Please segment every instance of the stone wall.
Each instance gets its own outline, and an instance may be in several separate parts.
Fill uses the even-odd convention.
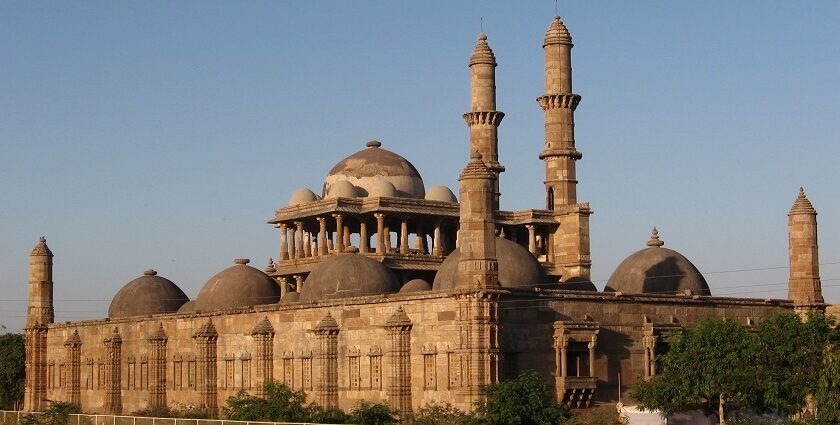
[[[73,400],[73,376],[78,377],[78,398],[85,412],[129,413],[150,407],[152,400],[165,400],[168,406],[180,404],[206,408],[212,413],[241,388],[256,394],[259,382],[273,380],[307,392],[311,401],[327,402],[347,411],[362,399],[374,402],[390,402],[397,410],[416,409],[431,401],[448,402],[462,409],[470,409],[478,389],[475,382],[491,382],[513,376],[526,369],[536,369],[552,384],[557,373],[556,323],[586,321],[599,329],[595,349],[596,400],[616,401],[620,372],[623,392],[645,375],[645,325],[654,330],[659,323],[690,327],[704,317],[732,317],[747,325],[791,306],[789,302],[685,296],[636,296],[564,291],[480,291],[492,313],[479,320],[459,304],[458,292],[399,294],[328,301],[309,305],[265,306],[240,311],[165,315],[127,319],[72,322],[50,325],[48,335],[47,400]],[[153,376],[166,377],[158,389],[165,388],[165,394],[153,390]],[[165,370],[158,374],[156,356],[165,354]],[[488,338],[483,345],[473,345],[475,337]],[[273,339],[265,334],[265,322],[270,323]],[[119,335],[119,353],[115,359],[114,340]],[[337,334],[329,326],[328,315],[335,323]],[[573,342],[570,351],[586,349]],[[113,394],[108,392],[108,382],[115,382]],[[478,354],[471,347],[487,347]],[[80,370],[74,374],[71,365],[77,364]],[[109,409],[109,400],[120,405]],[[208,356],[208,350],[215,352],[215,360]],[[73,355],[81,358],[77,363],[71,362]],[[405,315],[394,319],[401,308]]]

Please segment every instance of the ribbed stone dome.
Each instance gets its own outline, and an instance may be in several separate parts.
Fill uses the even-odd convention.
[[[648,247],[632,254],[619,265],[608,280],[605,292],[642,293],[667,295],[680,294],[688,290],[697,295],[711,295],[707,282],[697,268],[683,255],[671,249],[663,248],[664,242],[659,239],[658,231],[654,228],[651,240],[647,243]]]
[[[339,255],[332,256],[314,267],[304,282],[300,297],[300,302],[313,302],[323,300],[389,293],[398,292],[399,284],[394,274],[381,263],[365,256],[353,253],[347,253]]]
[[[449,188],[439,185],[437,185],[430,188],[426,193],[425,198],[426,200],[443,202],[458,203],[457,199],[453,192]]]
[[[498,263],[499,282],[502,287],[511,288],[531,288],[545,284],[548,280],[544,271],[534,256],[523,247],[507,239],[495,237],[496,255]],[[453,289],[456,284],[458,263],[460,259],[460,248],[451,252],[440,266],[433,283],[433,290]]]
[[[404,284],[400,289],[398,293],[407,293],[428,291],[432,289],[432,285],[427,281],[423,279],[412,279]]]
[[[425,194],[423,181],[418,171],[408,160],[393,152],[381,148],[381,143],[377,141],[372,141],[367,143],[367,148],[351,155],[341,161],[332,168],[325,179],[324,188],[324,193],[329,194],[333,185],[340,181],[346,181],[357,187],[359,197],[367,197],[372,189],[377,177],[380,177],[393,185],[396,190],[396,196],[422,199]]]
[[[181,306],[188,302],[188,298],[180,288],[168,279],[158,276],[155,270],[146,270],[143,275],[129,282],[119,290],[112,300],[109,309],[108,318],[119,318],[135,316],[144,316],[162,313],[170,313],[177,312]]]
[[[307,188],[300,188],[293,193],[290,198],[288,205],[293,206],[307,203],[316,201],[321,198],[313,192]]]
[[[224,270],[209,279],[199,293],[196,299],[195,310],[210,311],[246,307],[265,304],[274,304],[279,301],[280,293],[279,286],[273,279],[263,272],[247,265],[250,260],[244,259],[236,259],[235,265]]]

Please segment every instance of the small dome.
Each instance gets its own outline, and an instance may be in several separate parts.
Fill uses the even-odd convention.
[[[263,272],[247,265],[250,260],[244,259],[236,259],[235,265],[224,270],[209,279],[199,293],[196,299],[196,310],[209,311],[277,303],[280,295],[279,287],[275,281]]]
[[[408,160],[393,152],[381,148],[381,143],[377,141],[372,141],[367,143],[367,148],[351,155],[341,161],[332,168],[325,179],[324,188],[325,195],[331,193],[333,185],[341,181],[346,181],[357,187],[359,196],[368,196],[377,177],[381,177],[392,184],[396,190],[396,196],[422,199],[425,194],[424,184],[418,171]]]
[[[291,291],[286,293],[286,294],[282,296],[279,302],[282,305],[290,304],[299,302],[300,298],[300,293],[298,292],[293,292]]]
[[[322,300],[398,292],[399,286],[398,281],[392,272],[381,263],[370,258],[357,254],[347,253],[339,255],[332,256],[315,266],[304,282],[300,297],[300,302],[314,302]]]
[[[119,318],[135,316],[144,316],[162,313],[170,313],[177,312],[189,299],[180,288],[168,279],[158,276],[155,270],[145,270],[144,275],[129,282],[119,290],[110,304],[108,318]]]
[[[559,16],[555,16],[545,34],[543,46],[544,47],[548,45],[558,44],[572,46],[572,39],[569,31]]]
[[[641,293],[670,295],[679,294],[689,290],[698,295],[711,295],[707,282],[697,268],[683,255],[671,249],[663,248],[664,242],[659,239],[658,232],[654,227],[651,240],[647,242],[648,247],[632,254],[619,265],[608,280],[605,292]]]
[[[423,279],[413,279],[404,284],[400,289],[398,293],[404,293],[419,292],[428,291],[432,289],[432,285],[427,281]]]
[[[193,313],[197,311],[196,306],[196,301],[194,300],[190,300],[182,305],[178,310],[177,313]]]
[[[499,282],[502,287],[511,288],[532,288],[545,284],[548,280],[542,267],[533,255],[521,246],[507,239],[495,237],[496,255],[498,263]],[[433,283],[433,290],[443,290],[455,288],[457,277],[457,270],[460,257],[460,247],[451,253],[440,266]]]
[[[458,201],[456,197],[452,191],[448,187],[437,185],[430,188],[426,193],[425,200],[454,203],[457,203]]]
[[[392,183],[388,181],[381,177],[377,176],[371,184],[367,194],[368,197],[396,197],[397,193],[396,189]]]
[[[324,196],[327,198],[337,198],[341,197],[348,198],[355,198],[359,195],[357,189],[354,185],[347,181],[341,180],[343,181],[337,181],[329,188],[327,194]]]
[[[596,286],[590,281],[581,277],[573,277],[558,284],[554,289],[566,290],[585,291],[597,292]]]
[[[290,198],[288,206],[293,206],[297,205],[304,204],[316,201],[321,198],[313,192],[307,188],[300,188],[293,193]]]

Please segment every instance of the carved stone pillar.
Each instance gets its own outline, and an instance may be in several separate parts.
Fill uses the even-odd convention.
[[[197,388],[199,395],[199,408],[201,408],[211,416],[216,415],[218,406],[217,401],[217,344],[218,334],[210,318],[192,337],[196,340],[198,354],[197,359]]]
[[[288,278],[284,277],[279,277],[277,281],[280,287],[281,299],[289,290],[289,285]]]
[[[399,252],[402,254],[408,254],[409,250],[408,239],[408,223],[406,219],[403,219],[401,223],[400,240]]]
[[[535,227],[534,225],[526,225],[528,232],[528,249],[530,253],[536,256],[537,254]]]
[[[168,338],[161,323],[157,330],[150,336],[148,340],[152,347],[150,360],[149,375],[149,399],[150,407],[155,408],[163,408],[167,407],[166,393],[167,345]]]
[[[422,253],[426,253],[426,235],[423,229],[421,224],[418,224],[417,228],[416,237],[416,241],[415,245],[417,250]]]
[[[333,214],[336,224],[335,250],[336,253],[343,253],[345,248],[344,239],[344,235],[343,216],[339,214]]]
[[[344,225],[343,232],[343,246],[345,250],[351,246],[351,231],[349,226],[348,225]]]
[[[46,407],[47,367],[47,326],[40,324],[25,327],[25,376],[24,411],[41,411]]]
[[[275,332],[268,318],[265,317],[252,329],[251,334],[255,342],[255,380],[256,388],[254,392],[257,397],[265,398],[266,395],[265,386],[273,380],[273,343]]]
[[[82,342],[77,331],[75,330],[65,342],[64,345],[66,349],[66,362],[68,369],[68,384],[66,388],[66,401],[80,407],[80,387],[81,365],[81,348]]]
[[[286,235],[287,247],[288,255],[289,259],[294,259],[296,251],[295,244],[295,231],[293,228],[287,227],[285,234]]]
[[[105,369],[106,376],[105,389],[105,409],[108,414],[120,414],[122,410],[121,389],[121,351],[122,339],[116,326],[109,337],[104,339],[104,343],[107,351]]]
[[[303,242],[303,222],[299,221],[295,221],[295,240],[294,238],[295,245],[295,258],[302,258],[305,256]]]
[[[390,371],[387,390],[388,399],[392,409],[401,414],[410,413],[412,409],[411,394],[410,334],[413,325],[401,305],[397,310],[388,320],[385,325],[386,330],[389,336],[390,346],[389,357]]]
[[[596,377],[595,368],[595,356],[596,352],[595,351],[597,343],[597,337],[594,335],[592,335],[590,341],[588,344],[589,364],[589,377]]]
[[[433,234],[433,241],[432,256],[443,256],[441,226],[441,221],[436,221]]]
[[[280,223],[278,226],[280,230],[280,237],[279,260],[284,261],[289,259],[287,239],[287,229],[285,223]]]
[[[369,236],[367,230],[367,223],[364,218],[360,218],[360,238],[359,249],[360,253],[368,253],[370,249],[369,248]]]
[[[381,213],[374,213],[377,223],[377,236],[376,253],[381,255],[386,253],[385,245],[386,241],[385,234],[385,227],[384,223],[385,219],[385,215]]]
[[[326,218],[322,217],[318,217],[317,219],[319,223],[319,230],[317,244],[318,242],[318,250],[319,256],[325,256],[329,254],[328,247],[326,241],[326,232],[327,234],[326,225]]]
[[[315,398],[317,403],[327,409],[338,408],[338,362],[337,358],[338,354],[337,341],[340,329],[334,318],[328,313],[316,326],[313,331],[317,336],[319,344],[319,349],[315,359],[319,370],[319,378],[315,390]]]

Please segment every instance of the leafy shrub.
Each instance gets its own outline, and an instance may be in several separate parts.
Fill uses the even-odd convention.
[[[368,403],[362,399],[352,410],[350,416],[350,422],[354,424],[363,425],[384,425],[398,422],[395,415],[388,404],[382,403]]]
[[[306,422],[310,422],[322,424],[343,424],[349,422],[350,416],[340,409],[326,409],[318,405],[312,404],[309,408],[309,418]]]
[[[524,372],[514,379],[485,387],[483,391],[486,398],[477,404],[476,410],[480,418],[484,420],[491,425],[552,425],[557,424],[570,417],[569,408],[556,402],[553,395],[548,386],[537,372],[531,370]]]
[[[412,425],[467,425],[474,422],[476,418],[454,407],[448,403],[443,404],[431,402],[422,407],[413,415]]]

